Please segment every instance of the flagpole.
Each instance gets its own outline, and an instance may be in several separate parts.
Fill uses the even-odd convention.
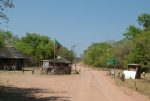
[[[54,41],[54,69],[55,67],[55,57],[56,51],[55,48],[56,50],[55,42],[55,38]]]

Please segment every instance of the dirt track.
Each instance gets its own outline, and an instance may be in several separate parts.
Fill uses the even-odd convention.
[[[22,72],[16,73],[10,72],[0,73],[0,85],[5,85],[8,92],[11,92],[16,95],[14,97],[16,98],[17,96],[18,100],[26,101],[30,100],[35,101],[150,101],[144,96],[127,89],[125,91],[114,84],[110,77],[106,76],[106,73],[103,71],[97,71],[91,70],[81,67],[81,74],[79,75],[68,75],[64,76],[48,75],[36,75],[38,74],[33,75],[29,72],[25,72],[25,74],[20,73]],[[10,95],[10,98],[13,99],[13,96]],[[27,100],[22,100],[22,99],[26,99]],[[11,100],[14,101],[16,100]]]

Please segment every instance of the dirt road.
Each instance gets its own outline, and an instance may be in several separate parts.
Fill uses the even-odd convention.
[[[79,85],[78,88],[73,90],[74,92],[74,98],[73,96],[74,101],[145,101],[147,100],[143,98],[142,95],[137,94],[133,92],[125,92],[123,91],[115,85],[114,84],[112,80],[111,81],[109,77],[104,76],[105,74],[104,72],[92,71],[87,71],[80,74],[83,76],[81,76],[76,84],[77,85]],[[134,95],[131,94],[134,93]],[[139,97],[140,96],[142,97]]]
[[[63,76],[49,75],[39,75],[37,74],[33,75],[29,72],[22,74],[21,72],[17,73],[9,72],[4,72],[0,73],[0,84],[5,92],[1,92],[10,95],[6,97],[12,99],[17,99],[15,100],[9,100],[12,101],[30,101],[28,100],[37,101],[149,101],[149,99],[144,96],[127,89],[125,91],[114,84],[112,79],[109,77],[105,75],[107,74],[103,71],[100,71],[92,70],[81,67],[81,71],[80,75],[67,75]],[[0,95],[0,100],[1,101],[1,99],[6,99],[5,96]],[[10,93],[12,94],[8,94],[6,93]],[[11,96],[14,95],[16,96]]]

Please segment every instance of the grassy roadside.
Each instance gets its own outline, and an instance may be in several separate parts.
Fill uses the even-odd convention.
[[[146,77],[144,78],[133,80],[129,79],[125,79],[125,81],[124,82],[119,79],[120,78],[115,78],[115,81],[118,86],[128,87],[129,88],[142,94],[150,97],[150,73],[146,74]]]

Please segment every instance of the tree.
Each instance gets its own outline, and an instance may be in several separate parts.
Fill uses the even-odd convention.
[[[23,37],[15,41],[14,45],[15,47],[16,48],[27,56],[31,58],[29,59],[31,59],[33,64],[37,64],[40,60],[47,59],[52,59],[54,56],[54,41],[49,38],[49,37],[34,33],[26,33],[26,36]],[[70,51],[66,48],[65,47],[61,47],[59,50],[57,55],[58,55],[66,59],[70,60],[71,56],[71,51]]]
[[[117,62],[116,61],[116,66],[114,67],[120,68],[124,68],[128,63],[127,58],[130,53],[133,49],[134,47],[133,46],[133,42],[130,40],[122,40],[120,41],[115,43],[115,47],[112,48],[114,48],[112,53],[114,58],[115,58]]]
[[[131,25],[127,28],[127,31],[123,34],[125,38],[123,40],[113,43],[115,42],[111,42],[107,43],[106,42],[100,43],[96,43],[89,46],[87,50],[84,51],[84,58],[83,58],[85,63],[94,66],[101,66],[105,67],[107,57],[108,58],[114,58],[118,61],[117,62],[116,66],[120,68],[120,67],[124,67],[123,68],[127,66],[127,64],[132,63],[137,63],[143,65],[148,64],[149,67],[150,65],[150,39],[150,15],[148,14],[143,14],[139,16],[138,19],[139,24],[143,26],[145,28],[139,28],[135,26]]]
[[[40,35],[41,34],[31,33],[26,33],[26,36],[23,37],[16,41],[15,41],[14,45],[16,49],[17,49],[23,53],[31,59],[33,64],[37,64],[40,60],[46,59],[50,59],[53,58],[53,44],[49,37]]]
[[[8,22],[9,19],[8,18],[6,14],[5,14],[7,9],[9,8],[13,8],[14,6],[12,0],[0,0],[0,20],[3,21]]]
[[[8,31],[0,31],[0,44],[1,48],[3,46],[13,46],[14,41],[17,39],[17,36],[14,36],[12,32]]]
[[[0,48],[4,46],[4,39],[2,35],[0,33]]]
[[[66,47],[61,47],[58,52],[57,55],[62,57],[63,58],[67,59],[68,60],[72,61],[73,56],[72,55],[72,51],[67,49]]]
[[[9,19],[8,18],[6,14],[5,14],[7,9],[9,8],[13,8],[14,6],[12,0],[0,0],[0,24],[3,22],[1,21],[8,22]],[[3,33],[2,35],[3,31],[0,31],[0,47],[3,47],[5,42],[3,42],[7,40],[5,38],[4,40],[4,36]]]
[[[14,43],[14,47],[21,52],[27,56],[32,56],[33,54],[33,49],[29,44],[24,42],[20,39],[18,40]]]
[[[145,28],[146,28],[150,27],[150,14],[145,13],[139,16],[138,17],[137,21],[138,21],[140,25],[141,25]]]
[[[111,50],[112,52],[111,48],[112,49],[111,45],[105,42],[103,43],[95,43],[88,47],[88,49],[84,51],[84,55],[83,58],[85,63],[96,67],[102,67],[106,66],[106,62],[107,58],[111,57]]]
[[[50,40],[49,42],[45,44],[46,43],[42,42],[38,45],[37,50],[37,56],[39,60],[46,59],[50,59],[54,56],[53,51],[53,46],[52,48],[53,44]]]
[[[142,34],[138,36],[134,39],[134,43],[135,47],[132,52],[130,56],[130,62],[139,63],[143,64],[148,62],[150,59],[150,39],[149,41],[150,37],[150,31],[147,31]]]
[[[139,34],[141,34],[142,30],[139,28],[134,27],[136,26],[131,25],[127,28],[127,32],[126,32],[122,35],[127,39],[131,40],[137,36]]]

